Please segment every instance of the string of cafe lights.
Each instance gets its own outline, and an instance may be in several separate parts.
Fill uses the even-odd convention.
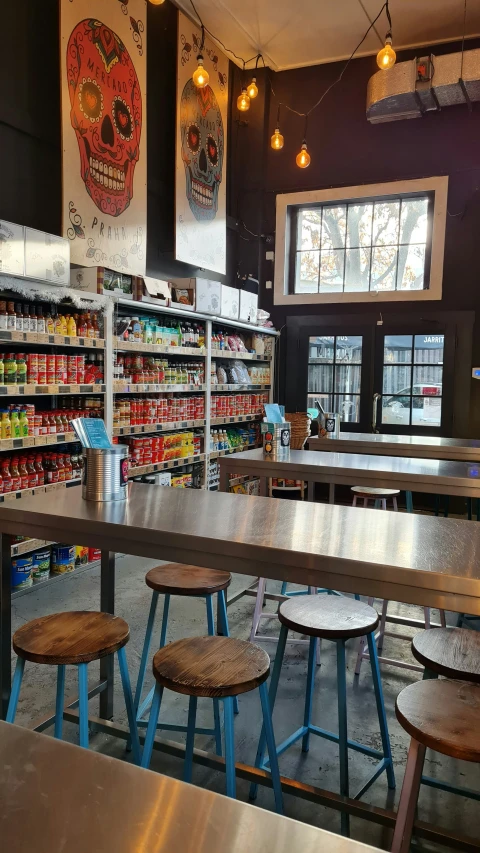
[[[311,157],[308,151],[307,142],[308,118],[321,104],[333,87],[340,83],[348,67],[368,35],[385,11],[388,27],[384,41],[384,46],[379,51],[376,58],[378,67],[384,71],[391,69],[394,65],[396,60],[396,54],[393,48],[392,21],[389,6],[389,0],[385,1],[377,15],[372,21],[362,38],[343,66],[339,75],[327,88],[320,97],[307,112],[300,112],[284,102],[278,100],[270,80],[269,83],[273,96],[278,102],[276,123],[274,132],[271,138],[271,148],[275,151],[281,150],[284,146],[284,137],[280,129],[281,108],[285,109],[304,119],[304,129],[301,147],[296,157],[296,163],[299,168],[307,168],[311,162]],[[256,72],[260,61],[265,65],[263,55],[259,53],[249,59],[245,60],[228,47],[210,30],[205,26],[193,0],[189,1],[199,22],[202,35],[197,60],[197,66],[192,75],[192,80],[197,88],[205,88],[209,82],[209,75],[204,66],[203,52],[205,40],[205,32],[209,34],[222,48],[226,52],[242,63],[244,73],[248,64],[255,61],[255,67],[250,84],[246,86],[242,84],[242,88],[237,100],[237,107],[240,112],[245,112],[249,110],[251,101],[257,97],[258,91]],[[162,5],[165,0],[148,0],[153,5]]]

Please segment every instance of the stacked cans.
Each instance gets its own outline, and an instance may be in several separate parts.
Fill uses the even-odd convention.
[[[85,372],[85,355],[68,355],[62,354],[58,355],[52,354],[29,353],[27,357],[27,380],[28,384],[49,385],[84,384]]]
[[[268,402],[269,396],[266,392],[259,394],[213,394],[211,398],[211,415],[213,418],[226,417],[230,417],[242,415],[255,415],[263,413],[264,404]]]

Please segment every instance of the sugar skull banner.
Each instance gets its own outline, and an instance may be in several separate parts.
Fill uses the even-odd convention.
[[[71,263],[87,266],[102,265],[124,273],[144,275],[146,255],[146,1],[141,0],[61,0],[61,56],[63,167],[63,235],[71,241]]]
[[[201,41],[201,31],[179,12],[177,75],[176,183],[176,259],[216,272],[226,273],[226,158],[228,79],[228,60],[207,37],[203,51],[204,66],[209,75],[209,85],[199,90],[192,81],[192,74],[196,68]]]

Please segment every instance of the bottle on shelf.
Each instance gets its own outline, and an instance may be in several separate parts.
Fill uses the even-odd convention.
[[[15,306],[16,316],[16,331],[24,331],[23,312],[21,303],[17,303]]]
[[[67,335],[71,337],[76,337],[77,335],[77,331],[75,319],[71,314],[67,315]]]
[[[18,469],[20,478],[20,489],[28,489],[29,477],[27,469],[27,456],[20,456],[19,461]]]
[[[84,313],[79,315],[77,327],[77,335],[80,337],[87,337],[87,328],[86,317]]]
[[[8,327],[8,320],[7,305],[6,301],[0,300],[0,331],[6,331]]]
[[[47,311],[45,320],[46,334],[54,334],[55,330],[55,320],[54,309],[51,304]]]
[[[2,410],[1,417],[1,439],[10,439],[12,435],[11,429],[11,425],[10,414],[8,410]]]
[[[37,319],[36,306],[32,303],[30,310],[30,332],[38,333],[37,332]]]
[[[22,311],[23,311],[23,332],[30,332],[30,306],[28,303],[24,303]]]
[[[40,334],[45,334],[46,330],[46,323],[45,318],[43,314],[43,309],[40,304],[37,308],[37,332]]]
[[[8,331],[15,331],[16,327],[16,315],[14,302],[9,301],[7,304],[7,327]]]

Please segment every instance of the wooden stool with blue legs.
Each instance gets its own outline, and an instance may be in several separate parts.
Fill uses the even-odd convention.
[[[159,595],[164,594],[163,614],[158,649],[165,647],[171,595],[206,598],[207,634],[212,637],[215,633],[213,596],[217,594],[221,633],[228,637],[229,633],[226,604],[225,591],[231,583],[231,574],[228,572],[182,564],[171,563],[153,568],[145,575],[145,582],[152,591],[152,598],[142,653],[134,700],[135,714],[138,727],[145,728],[148,722],[145,718],[145,714],[153,699],[155,687],[151,688],[146,698],[141,702],[147,664],[149,655]],[[217,754],[221,755],[221,732],[218,700],[214,700],[214,729],[197,729],[197,734],[210,734],[215,736]],[[157,724],[159,729],[174,731],[188,731],[186,726],[164,723]],[[234,711],[238,714],[238,703],[235,697]]]
[[[339,598],[330,596],[288,600],[281,605],[278,616],[282,625],[274,664],[269,693],[272,712],[274,707],[287,638],[288,630],[298,631],[310,637],[306,693],[303,724],[276,748],[278,757],[301,738],[303,751],[308,753],[310,734],[317,735],[339,744],[340,770],[340,794],[349,796],[348,750],[352,749],[379,760],[366,782],[355,795],[355,799],[359,799],[382,773],[386,772],[389,789],[396,786],[376,648],[373,637],[379,621],[377,612],[366,604],[344,597]],[[348,739],[347,722],[346,667],[346,640],[364,635],[367,636],[382,746],[381,751]],[[318,639],[335,641],[337,651],[337,676],[339,733],[335,734],[318,727],[311,723],[315,672],[314,661]],[[263,769],[268,769],[269,761],[265,759],[265,733],[262,728],[255,765]],[[349,835],[349,814],[341,812],[341,834]],[[257,785],[252,783],[249,796],[254,799],[257,793]]]
[[[140,748],[125,651],[125,647],[129,639],[129,626],[122,618],[103,612],[78,611],[53,614],[30,621],[17,630],[13,637],[13,649],[18,655],[6,720],[14,723],[20,691],[26,661],[58,667],[54,735],[58,739],[62,739],[64,701],[65,669],[66,665],[75,665],[78,669],[79,693],[79,745],[88,749],[88,664],[117,652],[135,763],[140,764]]]
[[[402,690],[396,699],[396,716],[403,729],[411,736],[411,740],[397,815],[392,845],[392,853],[409,853],[420,785],[424,780],[422,773],[427,748],[446,756],[480,764],[480,685],[465,681],[448,679],[427,679],[410,685]]]
[[[412,653],[424,669],[424,680],[437,678],[441,676],[446,678],[472,682],[480,685],[480,634],[469,629],[457,628],[435,628],[427,631],[422,631],[415,635],[412,641]],[[423,775],[420,782],[425,785],[475,800],[480,802],[480,791],[455,786],[434,778]]]
[[[271,775],[277,813],[283,813],[283,802],[268,694],[266,684],[270,671],[270,659],[265,651],[246,641],[220,636],[184,638],[172,643],[157,652],[153,660],[153,673],[156,683],[142,757],[142,767],[149,768],[164,688],[190,696],[183,779],[191,783],[195,734],[197,702],[199,697],[208,697],[224,701],[224,724],[226,787],[227,796],[236,798],[233,697],[259,688],[266,742],[271,762]]]

